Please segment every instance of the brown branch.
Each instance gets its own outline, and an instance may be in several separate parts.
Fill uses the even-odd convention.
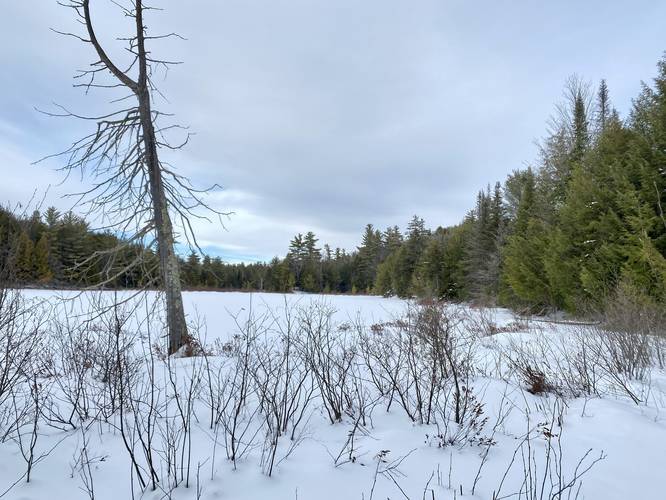
[[[123,72],[113,63],[104,50],[97,38],[92,23],[89,6],[89,0],[83,0],[83,7],[86,27],[90,38],[90,43],[92,44],[101,60],[114,75],[120,81],[134,92],[136,93],[139,88],[139,84],[133,80]]]

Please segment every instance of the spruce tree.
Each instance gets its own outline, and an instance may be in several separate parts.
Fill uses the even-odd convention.
[[[379,262],[383,262],[387,257],[397,251],[403,242],[403,237],[398,226],[393,226],[388,228],[381,234],[381,247],[379,259]]]
[[[443,236],[441,233],[430,239],[417,265],[412,278],[411,290],[418,296],[422,297],[437,298],[444,296],[447,284],[443,276],[443,269],[444,251]]]
[[[381,233],[373,228],[373,224],[368,224],[365,229],[362,239],[361,245],[357,248],[357,253],[355,261],[355,270],[354,283],[357,288],[366,291],[370,291],[374,285],[376,277],[377,267],[379,263],[382,243]]]
[[[290,269],[294,276],[295,282],[295,286],[300,287],[301,285],[301,277],[305,263],[307,253],[305,248],[305,244],[303,239],[303,235],[299,233],[291,240],[287,257]]]
[[[612,113],[608,87],[604,78],[600,82],[599,88],[597,93],[596,110],[596,123],[597,135],[601,135],[606,130],[606,126]]]
[[[467,270],[467,288],[470,298],[485,303],[494,303],[499,290],[501,262],[501,251],[505,230],[505,213],[500,183],[496,183],[492,195],[489,185],[486,191],[479,192],[475,209],[469,217],[472,230],[467,241],[467,257],[465,262]]]
[[[461,224],[447,230],[443,240],[443,253],[440,288],[444,297],[455,300],[468,299],[470,298],[467,292],[468,286],[466,279],[465,256],[466,249],[468,246],[467,241],[472,231],[471,224],[469,219]]]
[[[314,292],[319,292],[322,288],[322,282],[321,277],[322,273],[321,258],[321,252],[317,245],[318,240],[313,232],[309,231],[302,240],[303,242],[302,258],[304,263],[301,278],[301,286],[305,291]]]
[[[53,278],[53,273],[50,267],[49,250],[50,247],[47,234],[43,233],[34,249],[33,258],[33,265],[35,278],[41,282],[44,283],[50,282]]]
[[[527,170],[525,180],[512,233],[508,238],[504,254],[503,269],[503,276],[512,294],[522,306],[541,308],[552,305],[551,296],[545,272],[543,259],[548,245],[546,228],[543,222],[535,215],[535,177],[531,169]]]
[[[18,240],[16,256],[16,274],[19,280],[26,282],[31,282],[35,277],[33,265],[33,258],[34,244],[26,231],[21,231]]]
[[[574,164],[582,162],[584,156],[590,143],[589,127],[586,109],[586,104],[580,87],[577,91],[574,102],[572,134],[571,161],[570,171]]]

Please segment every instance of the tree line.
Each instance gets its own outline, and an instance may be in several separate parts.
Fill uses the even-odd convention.
[[[404,296],[423,296],[474,301],[542,311],[554,309],[581,312],[584,308],[601,305],[621,287],[631,287],[651,300],[666,303],[666,71],[666,57],[658,63],[658,73],[652,85],[644,84],[627,117],[622,118],[613,106],[604,80],[595,89],[574,76],[565,85],[564,98],[549,121],[547,133],[539,144],[539,158],[528,168],[514,171],[504,180],[479,191],[474,207],[457,226],[430,228],[416,215],[402,232],[398,225],[381,230],[368,223],[354,252],[320,245],[315,233],[298,234],[291,240],[287,256],[260,263],[232,264],[194,252],[181,259],[182,283],[189,288],[235,289],[287,292],[295,289],[310,292],[343,293],[370,293]],[[14,237],[16,280],[30,283],[94,284],[111,264],[96,258],[96,266],[80,266],[89,254],[116,246],[120,240],[110,232],[93,232],[83,219],[71,213],[61,214],[51,207],[43,216],[36,212],[31,217],[15,218],[5,211],[0,213],[0,238]],[[118,268],[141,252],[146,265],[118,275],[108,286],[137,287],[149,282],[155,254],[130,244],[113,264]]]
[[[0,208],[0,269],[5,269],[3,279],[8,284],[77,287],[96,285],[119,269],[125,270],[106,283],[109,287],[122,288],[133,288],[143,286],[151,282],[157,262],[154,253],[139,243],[124,245],[125,241],[109,231],[94,231],[84,218],[71,212],[61,213],[54,207],[50,207],[43,214],[36,210],[29,215],[15,215],[11,210]],[[129,266],[138,256],[146,262],[141,266]]]
[[[666,57],[657,64],[658,74],[651,85],[644,83],[626,118],[621,117],[611,102],[608,84],[602,80],[596,88],[573,76],[565,84],[564,97],[549,120],[546,136],[539,142],[539,157],[527,169],[515,170],[504,180],[479,191],[474,207],[457,226],[428,229],[424,220],[414,215],[403,233],[397,225],[381,230],[369,224],[365,227],[360,245],[352,252],[319,245],[313,232],[293,237],[286,257],[262,264],[226,265],[192,255],[185,264],[187,284],[280,291],[298,289],[311,292],[372,293],[403,296],[423,296],[479,302],[535,311],[562,310],[577,313],[601,307],[620,290],[629,288],[651,302],[666,303],[666,83]]]

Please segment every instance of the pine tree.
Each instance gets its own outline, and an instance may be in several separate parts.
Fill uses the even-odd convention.
[[[634,102],[629,124],[633,135],[633,141],[627,157],[625,169],[628,188],[622,190],[620,204],[625,213],[626,227],[625,237],[627,241],[627,261],[622,274],[639,285],[655,299],[666,302],[663,268],[666,257],[666,178],[666,108],[666,55],[658,64],[658,73],[652,88],[645,85],[640,95]]]
[[[575,95],[573,114],[573,126],[572,147],[570,155],[572,164],[570,170],[574,164],[582,162],[584,156],[589,146],[590,142],[589,127],[586,109],[586,104],[580,87]]]
[[[503,276],[513,296],[524,306],[537,307],[552,306],[552,301],[544,267],[543,258],[548,245],[546,228],[544,224],[535,214],[535,177],[531,169],[528,169],[512,233],[508,238],[505,249],[503,265]]]
[[[308,260],[312,262],[321,260],[321,252],[317,245],[318,240],[313,232],[309,230],[306,234],[303,241],[305,251],[305,255]]]
[[[398,262],[400,259],[400,249],[403,247],[400,247],[392,253],[378,266],[376,282],[375,283],[374,292],[380,295],[391,295],[400,294],[401,290],[400,289],[401,285],[397,278],[398,278],[400,271],[398,268]]]
[[[575,75],[570,77],[565,86],[565,101],[556,107],[557,112],[549,121],[549,133],[540,146],[541,167],[537,173],[539,178],[540,197],[545,201],[544,211],[541,215],[546,225],[554,223],[554,219],[565,198],[567,190],[575,165],[582,163],[585,155],[590,145],[589,123],[587,113],[589,101],[589,86]]]
[[[466,290],[468,287],[466,279],[465,255],[468,244],[467,242],[472,231],[471,225],[469,219],[461,224],[447,230],[443,242],[443,253],[440,288],[444,297],[455,300],[468,299],[469,297]]]
[[[403,242],[403,237],[398,226],[393,226],[388,228],[381,234],[381,245],[380,249],[379,262],[383,262],[387,257],[397,251]]]
[[[318,240],[313,232],[309,231],[303,239],[303,258],[304,264],[301,279],[301,286],[305,291],[314,292],[319,292],[322,288],[322,280],[321,252],[317,245]]]
[[[22,281],[29,282],[34,279],[33,256],[34,244],[26,231],[21,231],[18,241],[16,256],[16,276]]]
[[[486,303],[494,303],[499,290],[501,261],[501,247],[504,238],[505,214],[501,189],[501,185],[497,182],[491,195],[489,185],[486,191],[478,192],[476,209],[469,217],[472,230],[467,241],[466,263],[467,273],[467,291],[472,299]]]
[[[490,206],[490,213],[488,243],[488,254],[486,263],[487,283],[485,294],[494,304],[499,296],[502,268],[502,251],[507,233],[507,220],[501,184],[498,181],[495,185],[493,195]]]
[[[217,286],[217,280],[213,266],[213,260],[207,255],[205,255],[202,262],[201,267],[201,275],[202,285],[212,288]]]
[[[27,222],[27,229],[28,235],[33,242],[38,241],[42,234],[45,229],[45,225],[42,221],[40,212],[38,210],[34,210],[31,216]]]
[[[597,135],[603,134],[606,129],[606,126],[611,115],[611,106],[608,87],[604,78],[600,82],[599,88],[597,93],[596,110],[596,123]]]
[[[290,269],[294,276],[295,280],[295,286],[300,287],[301,285],[301,277],[305,263],[307,253],[305,248],[305,244],[301,233],[299,233],[291,240],[287,257]]]
[[[185,284],[191,287],[199,287],[202,283],[202,276],[200,259],[196,252],[192,251],[188,257],[182,268],[182,278]]]
[[[630,137],[619,121],[611,115],[607,120],[604,131],[598,138],[595,147],[587,157],[585,166],[577,165],[567,192],[566,200],[558,216],[558,226],[551,231],[550,243],[546,257],[546,271],[558,305],[574,312],[590,302],[598,304],[610,295],[616,285],[624,258],[622,249],[623,215],[618,202],[618,194],[627,189],[624,161],[629,145]]]
[[[414,271],[427,244],[430,234],[429,230],[426,229],[424,220],[418,216],[414,215],[407,228],[407,238],[394,254],[393,269],[393,275],[391,280],[394,293],[402,297],[408,296],[412,294],[411,286]]]
[[[417,296],[437,298],[442,297],[445,293],[447,283],[443,276],[444,247],[443,240],[443,235],[439,234],[429,241],[417,265],[413,275],[411,289]]]
[[[56,240],[58,244],[58,248],[57,252],[60,257],[62,265],[62,274],[61,279],[67,280],[73,283],[85,282],[87,277],[86,274],[87,269],[83,266],[83,262],[92,254],[89,226],[85,220],[69,211],[68,213],[62,216],[57,226],[57,235]]]
[[[354,284],[359,290],[370,291],[375,283],[377,269],[380,259],[382,240],[381,232],[375,230],[372,224],[368,224],[363,235],[361,246],[358,247],[355,262]]]
[[[50,282],[53,278],[53,273],[50,267],[49,250],[50,247],[47,234],[43,233],[34,249],[33,256],[33,263],[34,275],[36,279],[43,283]]]
[[[54,279],[63,279],[63,266],[60,253],[61,244],[58,239],[60,218],[61,215],[55,207],[49,207],[46,212],[44,218],[46,226],[46,232],[48,236],[49,250],[48,248],[49,266],[53,274]]]

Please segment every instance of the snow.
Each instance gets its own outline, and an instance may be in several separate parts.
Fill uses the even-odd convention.
[[[482,435],[495,441],[492,446],[476,443],[438,446],[438,426],[413,423],[398,404],[393,403],[389,412],[380,401],[363,431],[356,436],[354,460],[336,466],[333,459],[343,449],[354,423],[349,416],[332,425],[317,395],[313,400],[292,452],[287,454],[293,442],[282,436],[276,457],[288,456],[277,464],[270,478],[260,467],[262,434],[256,446],[235,465],[227,459],[221,435],[210,429],[207,406],[197,399],[192,426],[190,485],[169,489],[164,480],[158,490],[132,491],[131,464],[118,427],[90,419],[73,429],[58,429],[40,421],[35,456],[46,455],[33,466],[31,481],[19,480],[27,468],[15,438],[0,443],[0,493],[7,491],[3,498],[20,500],[90,498],[84,486],[85,472],[78,461],[85,440],[96,500],[146,498],[255,500],[260,499],[446,499],[461,498],[492,499],[503,481],[499,498],[518,492],[524,479],[523,464],[531,464],[540,482],[543,477],[548,434],[557,434],[560,440],[553,440],[565,477],[570,477],[583,457],[581,470],[603,456],[581,479],[580,498],[606,500],[634,498],[648,500],[666,499],[666,475],[662,474],[666,458],[666,373],[652,368],[648,382],[641,383],[641,394],[649,395],[638,405],[621,392],[604,392],[601,397],[531,395],[514,376],[508,375],[504,353],[512,346],[534,343],[535,331],[510,327],[516,319],[506,310],[478,312],[506,331],[480,339],[475,359],[479,369],[473,381],[473,392],[483,404],[484,416],[489,418]],[[199,318],[207,345],[228,343],[251,316],[323,303],[335,308],[335,323],[377,325],[392,321],[405,312],[406,304],[400,299],[359,296],[327,296],[202,292],[186,292],[184,303],[190,319]],[[71,317],[80,322],[96,297],[110,298],[111,294],[40,291],[26,291],[24,295],[58,318]],[[172,360],[181,397],[192,369],[202,359],[187,358]],[[568,343],[568,325],[549,325],[546,334]],[[145,332],[159,323],[159,312],[148,311],[148,322],[138,321],[133,326]],[[157,359],[159,381],[167,379],[166,363]],[[211,359],[215,366],[232,366],[227,357],[217,356]],[[529,428],[533,437],[528,447],[519,447]],[[565,492],[563,498],[576,498],[576,489]],[[163,448],[163,439],[156,437],[155,450]],[[126,291],[120,297],[136,302]],[[560,408],[563,419],[557,423]],[[476,310],[464,309],[472,316]]]

